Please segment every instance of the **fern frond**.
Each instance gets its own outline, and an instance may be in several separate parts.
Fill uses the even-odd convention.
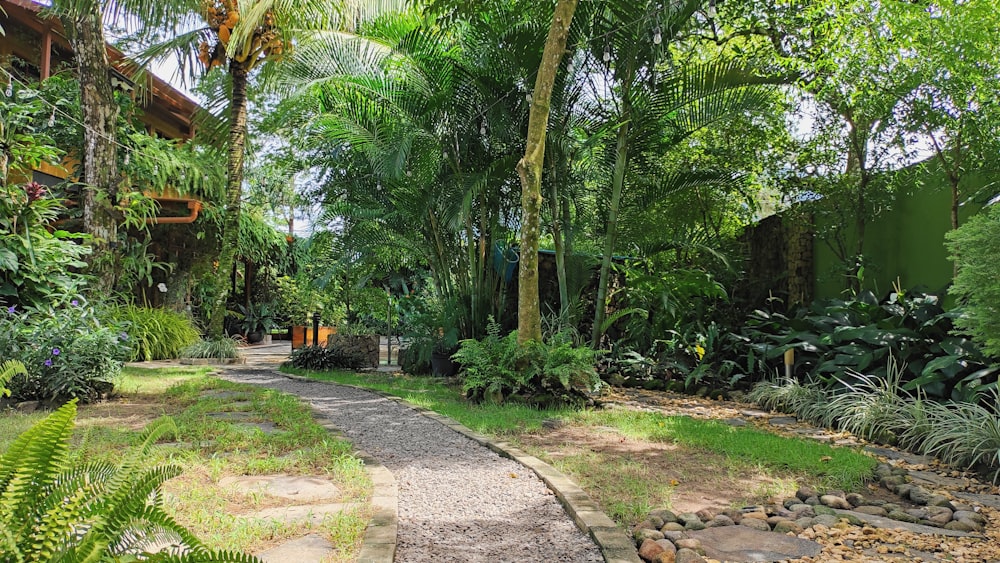
[[[9,381],[16,375],[27,375],[27,372],[23,364],[17,360],[8,360],[0,363],[0,396],[11,396],[11,391],[6,386]]]
[[[76,400],[74,399],[19,436],[0,460],[0,528],[13,531],[16,537],[27,535],[16,531],[29,526],[30,514],[43,500],[39,494],[45,485],[54,481],[55,476],[63,472],[68,462],[68,446],[76,413]]]

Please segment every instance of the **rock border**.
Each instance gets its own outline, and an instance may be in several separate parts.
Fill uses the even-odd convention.
[[[278,374],[289,379],[346,386],[373,393],[407,407],[422,415],[432,419],[504,457],[514,460],[534,472],[554,494],[578,528],[592,539],[600,551],[606,563],[642,563],[634,546],[633,540],[604,513],[593,499],[568,477],[541,460],[503,442],[495,442],[489,438],[470,429],[450,418],[425,408],[411,404],[404,399],[379,391],[353,385],[322,381],[274,370]],[[372,460],[392,481],[392,521],[390,525],[377,521],[382,508],[375,503],[379,493],[378,483],[372,503],[377,512],[365,533],[362,554],[357,561],[365,563],[390,562],[395,552],[398,511],[398,489],[392,475],[374,459]],[[386,546],[390,526],[392,533],[391,551],[375,551]],[[323,419],[321,425],[341,437],[340,431]],[[357,450],[355,454],[364,459],[367,467],[369,456]],[[375,545],[368,556],[369,540]],[[384,559],[366,558],[377,556],[389,556]]]

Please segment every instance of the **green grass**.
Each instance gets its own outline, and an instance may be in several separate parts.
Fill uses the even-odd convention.
[[[115,388],[117,392],[128,395],[133,394],[157,394],[162,393],[175,384],[204,377],[214,371],[212,367],[201,366],[158,368],[148,368],[125,366]]]
[[[164,486],[167,511],[212,549],[255,551],[268,542],[309,533],[325,533],[339,551],[334,560],[349,560],[355,555],[370,514],[367,508],[328,517],[320,524],[282,524],[246,518],[234,518],[233,514],[252,510],[263,502],[270,502],[261,495],[248,496],[218,487],[218,481],[222,476],[283,473],[327,476],[342,492],[341,502],[362,502],[371,495],[372,486],[361,461],[352,454],[352,445],[333,436],[313,420],[309,407],[294,397],[272,390],[228,382],[207,376],[212,370],[204,367],[156,369],[126,368],[123,387],[131,401],[113,401],[99,405],[82,407],[73,439],[75,458],[93,461],[118,461],[122,451],[139,442],[141,424],[165,412],[177,422],[177,435],[154,448],[146,462],[151,465],[177,464],[183,472]],[[46,414],[0,413],[0,454],[15,437]],[[208,416],[211,412],[246,411],[251,422],[273,422],[280,431],[272,434]],[[233,394],[218,398],[215,393]]]
[[[282,366],[282,371],[324,381],[353,385],[384,392],[404,399],[411,403],[450,417],[475,431],[496,436],[510,435],[540,429],[543,421],[547,419],[572,417],[576,411],[572,409],[541,409],[529,405],[507,404],[472,404],[464,399],[459,385],[440,378],[399,376],[380,373],[362,374],[338,371],[328,372],[315,372]]]
[[[680,416],[667,416],[657,413],[621,410],[583,411],[577,415],[577,419],[595,426],[611,426],[627,436],[655,442],[670,442],[723,455],[734,462],[764,465],[797,473],[803,473],[819,478],[827,487],[852,490],[870,478],[877,463],[875,459],[852,449],[835,447],[813,440],[786,437],[751,428],[736,427],[720,422]]]
[[[545,419],[559,419],[570,424],[613,427],[625,436],[656,442],[668,442],[719,454],[738,464],[759,465],[807,475],[832,488],[855,490],[870,478],[877,462],[871,457],[848,448],[837,448],[812,440],[789,438],[750,428],[735,427],[714,421],[627,410],[597,410],[541,409],[515,404],[493,405],[473,405],[464,400],[457,385],[450,385],[439,379],[378,374],[358,374],[342,372],[313,372],[282,367],[285,371],[320,380],[350,384],[386,392],[449,417],[476,431],[495,436],[515,435],[537,430]]]

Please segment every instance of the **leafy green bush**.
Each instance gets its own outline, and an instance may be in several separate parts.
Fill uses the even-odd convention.
[[[141,444],[127,454],[119,466],[103,463],[73,464],[69,444],[76,413],[76,402],[71,401],[19,436],[0,459],[0,555],[3,561],[117,561],[147,559],[151,554],[146,551],[167,542],[178,547],[171,550],[171,561],[215,561],[256,562],[257,558],[239,553],[211,552],[163,510],[161,484],[181,472],[176,466],[146,468],[143,463],[153,443],[163,435],[177,431],[171,420],[165,419],[153,424],[144,434]]]
[[[0,303],[17,304],[23,307],[43,307],[67,301],[69,297],[81,293],[88,279],[76,271],[87,266],[83,259],[90,251],[89,246],[78,244],[73,240],[85,237],[60,230],[48,231],[47,226],[64,209],[59,200],[48,196],[44,186],[33,183],[22,186],[0,186]]]
[[[16,307],[10,307],[4,312],[0,312],[0,348],[9,356],[22,362],[28,373],[14,378],[9,385],[15,400],[35,400],[62,401],[74,398],[89,401],[110,393],[128,355],[127,335],[119,325],[102,323],[91,307],[78,298],[63,306],[19,312]]]
[[[736,339],[742,340],[747,367],[760,374],[779,367],[784,351],[795,349],[795,374],[837,385],[836,375],[849,370],[882,378],[887,378],[887,360],[891,356],[905,368],[900,377],[902,389],[915,392],[919,390],[928,396],[961,399],[970,397],[995,383],[990,381],[998,370],[973,342],[966,338],[952,335],[952,321],[960,313],[944,311],[934,295],[897,292],[881,303],[869,292],[863,292],[853,300],[819,300],[807,308],[798,308],[787,314],[756,311]]]
[[[956,230],[947,233],[947,246],[956,262],[958,269],[951,291],[965,301],[965,314],[955,320],[956,326],[965,331],[982,346],[985,352],[995,357],[1000,357],[1000,259],[1000,206],[995,205],[986,211],[971,218]]]
[[[336,345],[327,347],[315,346],[305,346],[293,351],[287,363],[293,367],[318,371],[326,371],[336,369],[358,369],[367,366],[367,358],[356,350],[352,350]]]
[[[185,348],[198,341],[200,334],[191,319],[186,315],[163,308],[145,307],[129,304],[109,307],[100,313],[103,319],[123,326],[128,335],[127,343],[130,350],[129,360],[134,361],[138,360],[147,361],[177,358]]]
[[[518,346],[516,330],[501,338],[499,325],[492,318],[487,327],[487,335],[481,340],[468,339],[461,341],[459,350],[451,357],[462,365],[463,388],[470,399],[478,401],[502,402],[508,398],[539,404],[579,404],[587,401],[587,393],[597,391],[602,384],[595,369],[597,352],[587,347],[575,347],[568,341],[547,343],[531,342],[523,346]]]
[[[207,359],[234,359],[240,357],[237,342],[233,339],[224,337],[217,340],[202,340],[194,343],[183,349],[180,353],[180,358]]]

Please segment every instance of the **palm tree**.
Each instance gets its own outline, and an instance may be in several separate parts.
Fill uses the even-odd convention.
[[[676,66],[668,60],[670,45],[685,27],[698,24],[695,18],[703,4],[703,0],[687,0],[664,7],[655,2],[599,2],[591,16],[591,27],[599,31],[591,39],[589,62],[593,72],[602,72],[604,86],[595,91],[591,111],[615,130],[615,144],[606,148],[607,165],[613,171],[607,196],[607,215],[591,345],[598,346],[604,332],[611,265],[619,233],[619,218],[628,189],[645,185],[640,200],[650,205],[659,196],[705,183],[731,180],[731,174],[712,174],[677,171],[660,175],[649,182],[639,182],[642,171],[658,169],[649,157],[664,154],[695,132],[743,112],[768,106],[770,94],[767,85],[775,79],[757,77],[752,72],[724,63],[714,63],[692,67]]]
[[[293,36],[306,30],[340,26],[345,20],[340,17],[345,7],[343,2],[332,0],[172,0],[161,2],[150,2],[143,0],[122,0],[117,3],[118,9],[135,17],[145,30],[164,30],[173,34],[178,28],[188,30],[149,47],[139,57],[142,62],[173,55],[178,59],[180,70],[190,78],[204,69],[222,68],[229,76],[228,120],[226,208],[222,228],[222,243],[216,271],[218,291],[213,304],[208,333],[213,338],[222,338],[229,286],[226,280],[233,266],[238,237],[247,131],[248,86],[252,73],[264,64],[280,62],[292,48]]]
[[[508,245],[516,218],[510,214],[516,203],[516,181],[511,174],[522,146],[528,104],[521,90],[511,91],[517,76],[525,76],[536,59],[522,51],[493,49],[482,37],[537,35],[536,19],[511,9],[500,9],[496,19],[484,19],[449,32],[426,25],[423,18],[414,12],[362,23],[354,36],[324,33],[297,50],[294,63],[283,68],[285,83],[314,101],[304,128],[316,142],[306,143],[314,151],[327,146],[325,169],[332,172],[325,204],[329,213],[350,218],[351,237],[371,249],[391,247],[429,265],[440,299],[453,304],[460,335],[473,338],[484,329],[488,315],[503,312],[502,278],[495,270],[494,249]],[[492,103],[499,97],[509,103]]]

